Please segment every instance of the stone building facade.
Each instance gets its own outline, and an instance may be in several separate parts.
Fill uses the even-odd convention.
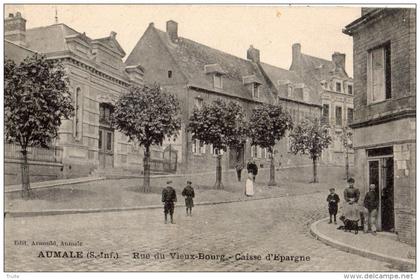
[[[302,53],[301,46],[298,42],[292,46],[292,62],[290,69],[303,79],[307,85],[311,88],[313,93],[317,94],[321,100],[322,108],[322,121],[330,126],[330,131],[333,141],[329,148],[322,153],[321,162],[326,164],[341,165],[345,164],[346,153],[348,153],[349,163],[353,164],[353,151],[344,148],[342,141],[343,130],[353,121],[353,79],[346,73],[345,57],[345,53],[333,52],[331,61]]]
[[[416,71],[416,29],[416,9],[397,9],[371,8],[362,10],[362,16],[345,27],[344,32],[353,37],[354,47],[355,114],[353,123],[356,170],[356,184],[365,194],[370,184],[375,184],[378,188],[379,207],[378,228],[384,231],[395,232],[400,240],[415,245],[416,205]]]
[[[51,163],[43,163],[44,159],[34,158],[31,169],[35,168],[33,181],[87,176],[96,169],[118,168],[123,169],[134,169],[138,171],[142,163],[143,154],[139,148],[132,144],[128,143],[128,138],[111,127],[109,121],[110,110],[120,94],[126,91],[130,83],[142,84],[144,71],[141,66],[137,65],[126,66],[122,59],[126,55],[116,39],[116,33],[112,31],[108,37],[93,39],[64,24],[56,24],[48,26],[26,29],[26,20],[18,13],[9,15],[5,20],[5,43],[9,47],[5,49],[5,57],[20,61],[29,52],[43,54],[49,59],[58,60],[63,64],[68,74],[70,85],[70,90],[74,101],[75,115],[73,119],[63,121],[59,131],[59,136],[53,147],[58,147],[60,152],[60,159],[54,162],[53,169]],[[10,164],[6,160],[6,184],[20,183],[18,161]],[[40,168],[40,166],[50,166],[47,168]]]
[[[210,102],[218,98],[236,101],[244,108],[246,115],[250,116],[252,108],[261,103],[280,103],[292,113],[295,121],[299,118],[320,116],[321,108],[320,103],[310,98],[309,89],[303,83],[300,78],[290,71],[261,62],[259,50],[251,46],[247,52],[247,59],[237,57],[201,44],[178,35],[178,24],[171,20],[166,23],[166,31],[159,30],[151,23],[126,60],[127,66],[141,64],[146,69],[144,80],[148,82],[157,82],[169,91],[175,94],[179,100],[182,108],[182,126],[178,139],[174,142],[164,142],[163,148],[169,144],[177,150],[180,172],[213,171],[216,163],[215,157],[216,153],[212,147],[204,145],[198,141],[192,141],[191,136],[187,131],[188,120],[194,108],[202,106],[203,102]],[[269,155],[266,151],[258,147],[251,147],[248,142],[239,152],[239,158],[235,158],[238,152],[229,150],[223,157],[222,162],[224,168],[234,168],[237,161],[245,163],[247,159],[254,158],[260,167],[269,167]],[[298,156],[294,156],[289,153],[287,147],[287,140],[283,139],[276,148],[275,160],[277,164],[300,164],[308,159]],[[292,86],[288,96],[286,86],[287,82]]]

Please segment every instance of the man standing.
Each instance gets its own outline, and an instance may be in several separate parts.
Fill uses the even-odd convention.
[[[371,230],[373,235],[376,235],[376,220],[377,216],[378,200],[378,196],[375,190],[376,188],[375,184],[371,184],[369,187],[369,190],[365,197],[364,202],[364,212],[365,218],[364,229],[364,233],[368,233],[369,226]]]
[[[162,194],[162,201],[164,204],[164,209],[165,225],[167,222],[167,216],[168,212],[170,215],[170,219],[172,224],[174,224],[173,218],[174,208],[174,203],[177,202],[177,198],[175,189],[174,189],[169,185],[172,184],[172,181],[167,181],[167,187],[163,189]]]

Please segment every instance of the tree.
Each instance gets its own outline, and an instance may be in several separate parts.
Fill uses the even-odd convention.
[[[274,147],[279,140],[284,137],[287,130],[291,130],[293,126],[291,117],[288,112],[284,111],[280,105],[264,104],[254,108],[250,119],[249,132],[249,136],[251,139],[251,145],[259,146],[262,148],[266,148],[270,154],[271,161],[270,168],[270,180],[268,184],[270,186],[276,186],[275,177],[274,154]]]
[[[204,103],[201,108],[195,108],[189,120],[188,130],[192,133],[192,139],[201,141],[205,144],[210,145],[217,151],[216,178],[215,189],[223,189],[222,179],[221,151],[227,151],[228,146],[230,148],[240,147],[246,140],[246,124],[242,107],[238,103],[231,101],[227,103],[221,99],[218,99],[209,104]]]
[[[341,136],[341,141],[345,150],[345,164],[346,180],[350,179],[349,178],[349,150],[353,148],[352,139],[353,134],[352,133],[351,129],[348,127],[344,127]]]
[[[328,126],[320,124],[319,120],[317,119],[312,120],[306,119],[296,126],[292,132],[289,136],[291,141],[291,151],[295,154],[304,154],[309,155],[313,162],[313,183],[319,182],[317,172],[317,161],[321,154],[323,150],[327,148],[332,141],[329,131]]]
[[[28,160],[28,147],[32,147],[39,146],[44,148],[48,148],[52,140],[58,136],[58,132],[62,119],[69,119],[73,114],[74,109],[72,105],[72,100],[69,92],[68,81],[63,67],[58,61],[47,60],[45,56],[36,54],[26,58],[18,65],[14,61],[7,59],[4,65],[4,73],[5,81],[4,96],[5,135],[6,141],[20,144],[23,161],[21,165],[22,177],[22,197],[26,198],[30,198],[30,178]]]
[[[165,91],[157,84],[150,85],[132,86],[127,93],[121,95],[116,104],[115,109],[112,115],[112,123],[117,129],[129,137],[129,141],[135,141],[144,147],[144,175],[143,192],[150,192],[150,147],[153,145],[162,145],[164,138],[176,138],[181,127],[180,110],[179,103],[175,96]]]

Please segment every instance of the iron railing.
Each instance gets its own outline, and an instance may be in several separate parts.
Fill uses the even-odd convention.
[[[58,163],[62,163],[63,153],[63,147],[53,146],[49,148],[33,147],[28,147],[28,160],[33,161],[51,162]],[[22,149],[20,145],[13,143],[5,143],[4,149],[5,159],[13,159],[22,160],[23,158],[21,151]]]

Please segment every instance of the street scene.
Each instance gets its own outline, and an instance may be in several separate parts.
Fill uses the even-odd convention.
[[[151,271],[256,272],[416,272],[416,7],[338,7],[162,5],[61,5],[5,5],[4,32],[5,61],[4,66],[4,272],[147,272]],[[316,30],[324,30],[315,39]]]

